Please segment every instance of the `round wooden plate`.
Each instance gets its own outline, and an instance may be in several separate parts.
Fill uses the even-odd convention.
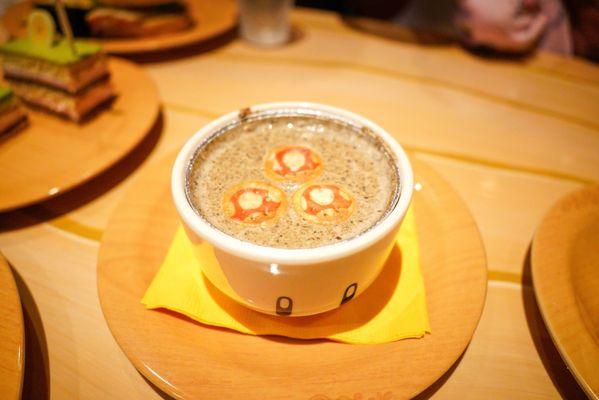
[[[2,307],[0,307],[0,392],[5,399],[19,399],[23,380],[25,356],[25,347],[23,318],[20,299],[16,284],[10,268],[3,256],[0,253],[0,299],[2,299]]]
[[[192,27],[183,31],[161,35],[140,38],[122,39],[106,39],[94,38],[94,40],[100,42],[106,52],[113,54],[128,54],[161,51],[189,45],[207,40],[225,32],[235,27],[237,19],[237,8],[235,0],[187,0],[189,12],[195,23]],[[32,1],[24,1],[8,8],[3,19],[3,23],[10,34],[14,36],[23,36],[26,31],[26,19],[32,7]]]
[[[120,59],[110,58],[111,79],[118,94],[115,101],[88,121],[79,125],[50,114],[29,110],[29,124],[25,129],[0,138],[0,212],[28,205],[54,196],[88,180],[116,162],[133,149],[150,131],[158,116],[160,104],[157,90],[152,80],[141,68],[130,62]]]
[[[177,398],[250,399],[292,398],[324,400],[360,394],[365,398],[403,398],[416,395],[435,381],[457,360],[471,339],[482,311],[486,292],[486,263],[484,250],[477,227],[464,203],[446,182],[423,163],[415,163],[416,177],[422,188],[415,196],[415,211],[432,333],[419,340],[405,340],[379,345],[347,345],[324,340],[305,341],[271,336],[253,336],[206,326],[171,312],[146,310],[140,300],[162,262],[179,222],[171,200],[169,180],[174,155],[149,167],[132,185],[112,216],[101,244],[98,267],[98,288],[101,305],[111,331],[126,355],[142,374],[167,393]]]
[[[599,290],[599,186],[592,186],[572,193],[559,200],[544,218],[536,232],[532,248],[532,273],[535,292],[539,307],[552,338],[569,368],[590,398],[599,399],[599,298],[596,294]]]

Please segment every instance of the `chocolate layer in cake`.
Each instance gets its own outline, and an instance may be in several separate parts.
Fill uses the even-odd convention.
[[[21,106],[19,102],[15,97],[12,90],[8,87],[0,86],[0,135],[19,128],[18,127],[26,125],[27,121],[27,115],[25,110]]]
[[[37,83],[20,80],[8,79],[8,80],[16,95],[20,97],[25,102],[35,106],[43,108],[66,117],[76,122],[78,122],[85,118],[93,109],[113,98],[116,94],[108,78],[94,83],[77,93],[73,94]]]

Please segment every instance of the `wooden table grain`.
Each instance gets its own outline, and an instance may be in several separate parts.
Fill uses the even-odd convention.
[[[3,303],[0,314],[0,392],[5,399],[19,399],[20,397],[24,371],[24,357],[25,351],[23,319],[19,294],[11,269],[0,252],[0,297]]]
[[[536,305],[530,278],[529,245],[538,222],[555,201],[567,193],[599,180],[599,68],[583,61],[542,54],[523,60],[482,59],[454,46],[425,46],[382,38],[351,28],[335,14],[297,9],[292,16],[297,33],[295,41],[280,49],[258,49],[236,39],[216,41],[205,46],[140,59],[156,82],[163,101],[162,123],[130,156],[105,173],[81,187],[45,203],[0,216],[0,248],[15,270],[28,326],[28,344],[26,374],[23,390],[25,399],[45,394],[57,399],[160,398],[160,394],[137,373],[113,340],[100,310],[96,288],[96,261],[99,243],[108,218],[124,189],[146,165],[173,151],[206,122],[227,111],[260,102],[290,100],[316,101],[350,109],[374,120],[391,132],[409,151],[411,157],[428,163],[456,188],[470,208],[481,231],[487,252],[489,271],[487,302],[478,328],[465,354],[446,375],[419,397],[439,399],[468,398],[552,399],[584,396],[555,350]]]

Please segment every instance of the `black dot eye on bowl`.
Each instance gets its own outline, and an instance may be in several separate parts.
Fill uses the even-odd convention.
[[[286,316],[291,315],[293,306],[293,302],[291,298],[286,296],[282,296],[277,299],[276,306],[276,312],[278,315],[282,315]]]
[[[347,287],[344,293],[342,300],[340,304],[343,304],[347,302],[353,298],[357,291],[357,283],[353,283]]]

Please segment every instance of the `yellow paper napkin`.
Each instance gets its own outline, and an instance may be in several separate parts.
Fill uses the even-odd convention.
[[[263,335],[278,335],[303,339],[327,338],[335,341],[358,344],[384,343],[407,338],[419,338],[430,331],[424,288],[419,262],[419,253],[413,212],[409,210],[397,238],[397,243],[380,275],[364,293],[339,308],[319,315],[304,317],[283,317],[266,315],[244,307],[222,293],[208,281],[201,272],[201,262],[195,258],[192,246],[182,227],[178,229],[165,259],[141,301],[148,309],[165,308],[185,315],[204,324],[232,329],[246,334]]]

